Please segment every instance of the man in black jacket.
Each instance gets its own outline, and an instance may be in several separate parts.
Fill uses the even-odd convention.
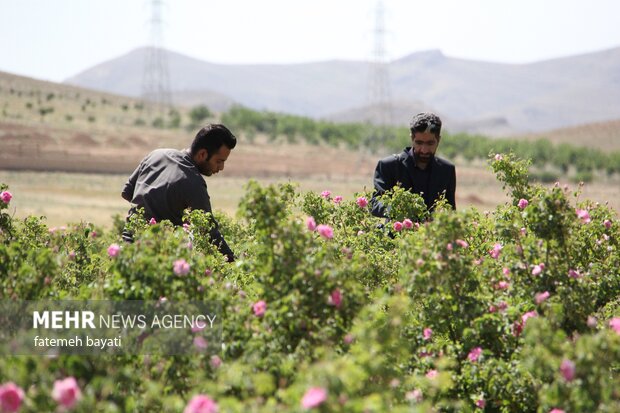
[[[428,209],[432,210],[434,203],[444,194],[448,202],[454,209],[456,208],[455,199],[456,179],[455,166],[448,161],[435,156],[441,138],[440,134],[442,123],[439,117],[432,113],[425,112],[415,115],[410,123],[410,134],[412,141],[412,147],[405,148],[403,152],[384,158],[378,162],[374,175],[374,185],[375,191],[371,200],[372,214],[379,217],[384,217],[388,215],[385,206],[376,198],[387,191],[398,185],[422,196]]]
[[[157,149],[146,156],[128,179],[120,196],[133,204],[129,212],[129,216],[138,208],[144,208],[145,219],[169,220],[175,225],[182,225],[183,212],[186,208],[197,209],[212,212],[210,200],[205,181],[202,175],[210,176],[224,169],[224,164],[236,144],[236,138],[223,124],[209,124],[198,132],[189,149],[182,150],[170,149]],[[234,255],[219,230],[216,222],[211,234],[212,241],[229,261],[234,261]],[[127,242],[132,242],[132,234],[125,231],[122,236]]]

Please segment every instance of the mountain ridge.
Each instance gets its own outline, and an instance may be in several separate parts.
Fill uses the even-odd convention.
[[[390,88],[394,102],[419,102],[458,124],[488,124],[491,119],[505,119],[506,127],[501,134],[542,131],[617,118],[620,105],[620,47],[595,52],[528,63],[498,63],[449,57],[436,49],[412,53],[389,62]],[[368,92],[371,73],[369,61],[339,60],[289,64],[257,64],[235,65],[208,62],[167,50],[172,87],[175,103],[183,104],[188,101],[179,91],[192,96],[192,104],[201,103],[213,106],[213,110],[223,110],[236,103],[258,110],[267,110],[338,121],[338,113],[358,112],[357,122],[371,118]],[[127,96],[140,96],[145,48],[140,48],[81,72],[67,79],[65,83]],[[400,113],[411,113],[410,107],[406,104],[395,109]],[[395,124],[406,124],[407,118],[394,119]],[[218,96],[221,103],[216,103],[209,93]],[[480,131],[474,128],[473,132],[485,133],[484,126]]]

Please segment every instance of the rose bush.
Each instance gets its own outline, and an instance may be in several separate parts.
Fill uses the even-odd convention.
[[[190,356],[60,356],[52,358],[25,356],[0,358],[0,386],[5,410],[32,412],[66,409],[97,412],[140,411],[298,412],[303,411],[358,412],[477,412],[620,411],[620,283],[619,224],[616,212],[605,205],[597,205],[558,185],[548,188],[529,183],[527,163],[504,154],[491,157],[491,165],[512,200],[488,213],[472,209],[454,211],[438,206],[430,216],[417,196],[397,188],[382,199],[391,210],[391,222],[372,217],[367,210],[371,193],[358,193],[351,199],[338,198],[329,191],[300,193],[290,184],[265,186],[249,182],[236,219],[215,213],[221,230],[239,257],[230,265],[208,240],[212,217],[197,210],[186,213],[186,226],[175,228],[168,221],[149,223],[136,213],[129,226],[136,242],[129,244],[121,241],[119,230],[105,231],[85,222],[60,228],[48,228],[42,218],[31,217],[18,221],[6,212],[9,204],[0,201],[0,294],[3,300],[88,299],[186,301],[219,302],[222,325],[222,348],[212,348],[207,341],[194,341],[204,352]]]

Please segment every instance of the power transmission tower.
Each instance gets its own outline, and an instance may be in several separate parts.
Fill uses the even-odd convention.
[[[367,122],[373,126],[370,127],[371,133],[368,143],[375,148],[382,145],[387,138],[388,130],[388,126],[392,124],[392,106],[390,86],[389,66],[386,50],[385,8],[382,0],[378,0],[375,8],[374,45],[372,52],[372,58],[370,62],[369,79],[369,94],[368,103]]]
[[[172,101],[170,89],[170,80],[169,76],[167,54],[163,47],[163,29],[162,6],[164,5],[162,0],[150,0],[151,12],[151,17],[149,21],[150,33],[150,43],[146,49],[142,82],[142,97],[146,102],[149,112],[154,109],[154,112],[163,119],[167,112],[172,106]]]

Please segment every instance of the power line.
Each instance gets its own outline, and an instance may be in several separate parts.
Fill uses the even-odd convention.
[[[163,47],[163,6],[164,4],[162,0],[150,0],[151,16],[149,21],[150,33],[150,41],[148,46],[145,51],[144,68],[142,80],[142,98],[146,101],[148,107],[154,109],[157,114],[163,117],[172,106],[172,101],[170,89],[170,78],[168,68],[168,64],[167,53]]]

